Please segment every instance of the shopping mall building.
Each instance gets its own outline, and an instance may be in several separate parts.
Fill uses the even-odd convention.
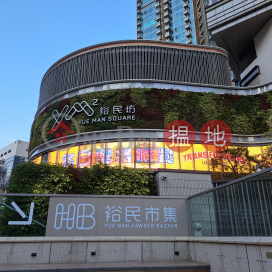
[[[263,93],[270,89],[269,84],[260,85],[256,87],[235,88],[231,85],[228,54],[223,48],[215,47],[180,44],[160,41],[127,40],[100,44],[81,49],[64,57],[51,66],[42,78],[38,108],[32,128],[31,135],[29,159],[38,162],[60,163],[65,165],[70,164],[80,167],[88,167],[100,161],[107,164],[139,168],[148,168],[153,171],[158,171],[162,175],[168,172],[168,179],[180,179],[179,173],[189,171],[206,177],[206,183],[190,185],[194,190],[181,194],[186,196],[203,191],[212,187],[210,175],[210,158],[216,157],[216,153],[208,150],[207,146],[200,143],[199,134],[201,126],[194,127],[196,134],[195,144],[185,151],[178,152],[165,144],[163,136],[165,125],[176,118],[167,119],[175,106],[168,101],[177,99],[178,95],[193,93],[213,93],[225,95],[231,95],[239,97]],[[269,140],[261,134],[255,135],[245,135],[233,134],[231,145],[241,145],[247,147],[251,155],[262,155],[269,144]],[[188,118],[194,114],[194,109],[188,109],[189,113]]]

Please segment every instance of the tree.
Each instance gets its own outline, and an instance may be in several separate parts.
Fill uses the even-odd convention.
[[[249,151],[246,147],[236,146],[232,146],[234,147],[229,147],[224,150],[218,151],[216,157],[210,159],[210,164],[212,168],[213,172],[213,178],[215,179],[238,178],[258,171],[259,166],[262,164],[262,158],[258,155],[253,156],[249,155]]]

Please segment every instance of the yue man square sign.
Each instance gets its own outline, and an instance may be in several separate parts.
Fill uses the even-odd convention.
[[[188,226],[186,206],[186,199],[182,198],[138,197],[102,196],[104,197],[50,197],[49,209],[46,232],[46,236],[188,236]]]

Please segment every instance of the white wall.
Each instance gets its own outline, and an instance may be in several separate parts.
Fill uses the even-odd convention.
[[[14,142],[0,150],[0,160],[6,160],[10,158],[15,156],[28,157],[28,153],[27,148],[28,150],[29,143],[24,141],[18,140]],[[4,154],[7,153],[6,155]]]
[[[197,172],[193,173],[187,173],[169,172],[165,172],[161,171],[156,174],[156,182],[158,190],[158,196],[178,196],[187,197],[204,191],[213,188],[213,185],[211,179],[211,173],[207,172],[207,173],[202,172],[198,173]],[[168,178],[163,179],[164,174]]]
[[[243,78],[254,66],[259,65],[261,75],[254,80],[248,86],[252,86],[260,84],[264,84],[272,81],[272,18],[271,18],[262,29],[256,36],[254,39],[254,41],[257,57],[241,74],[241,78]]]

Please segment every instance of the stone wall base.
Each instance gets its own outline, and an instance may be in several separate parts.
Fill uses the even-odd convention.
[[[272,237],[69,237],[65,238],[57,237],[8,237],[6,238],[0,238],[0,266],[10,264],[74,263],[117,262],[134,262],[171,261],[175,262],[188,260],[205,264],[209,264],[212,272],[241,271],[256,271],[271,272],[272,262]],[[180,253],[178,255],[174,254],[176,250]],[[37,253],[35,257],[31,256],[33,253]],[[95,251],[95,255],[91,254]]]

